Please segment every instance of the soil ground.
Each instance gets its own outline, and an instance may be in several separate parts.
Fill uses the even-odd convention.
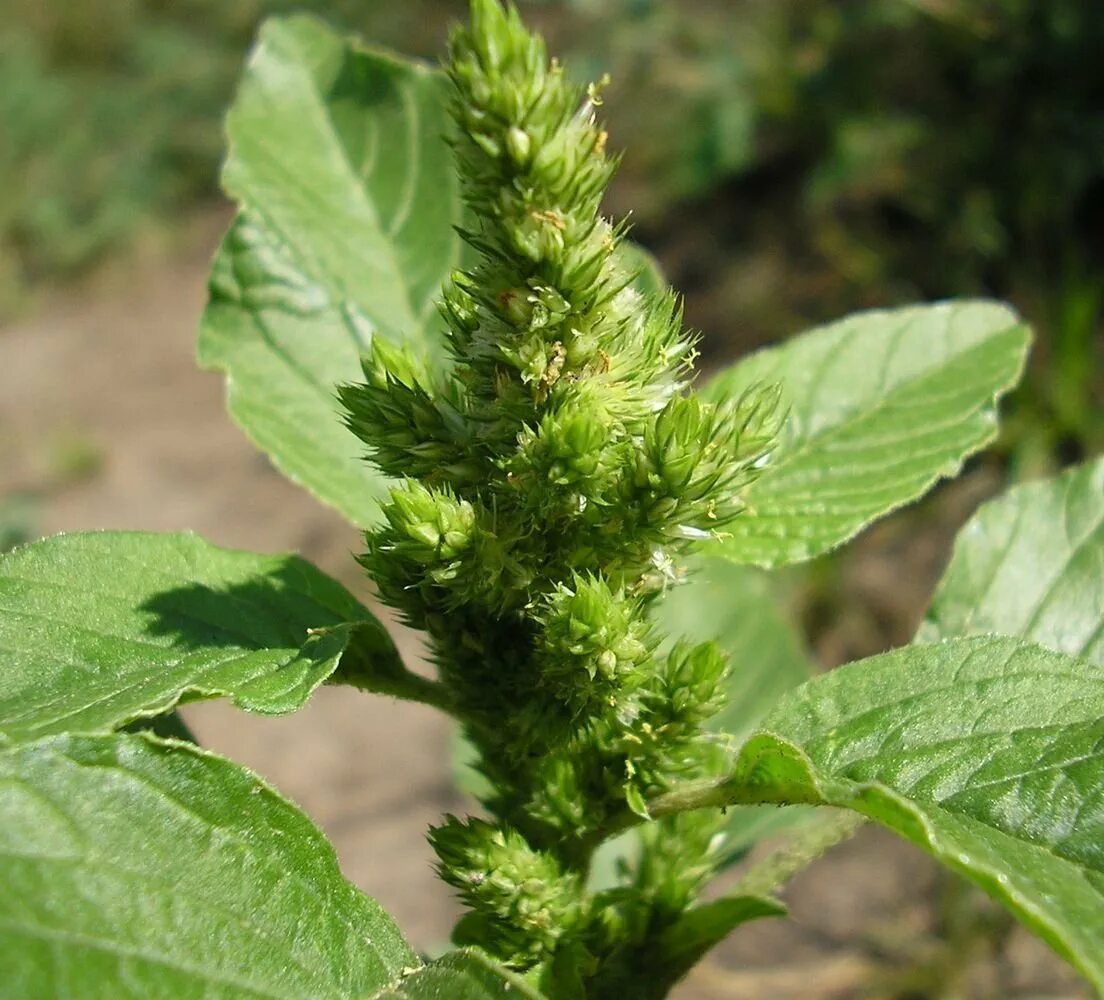
[[[224,415],[221,378],[197,370],[193,361],[194,330],[203,304],[207,262],[226,217],[217,211],[195,218],[190,237],[170,255],[157,251],[99,278],[90,286],[57,298],[47,310],[0,333],[0,498],[18,491],[33,498],[36,534],[100,528],[194,530],[219,544],[265,551],[298,551],[363,595],[365,588],[349,555],[359,544],[355,533],[336,515],[281,478]],[[796,879],[787,893],[793,919],[750,925],[715,951],[675,993],[682,1000],[825,1000],[829,998],[974,999],[1088,997],[1072,973],[1031,936],[1010,925],[972,891],[964,892],[916,850],[875,829],[865,829]],[[301,713],[280,720],[251,717],[218,703],[189,706],[184,714],[202,742],[255,769],[306,810],[332,838],[348,878],[382,901],[417,948],[442,948],[458,909],[434,874],[423,832],[442,812],[466,808],[452,786],[448,762],[449,728],[435,713],[418,706],[324,688]],[[921,601],[943,555],[888,529],[848,565],[840,586],[849,594],[885,600],[889,550],[902,548],[916,561]],[[827,631],[819,652],[831,663],[865,641],[853,634],[870,615],[899,623],[889,631],[903,631],[918,604],[906,595],[906,608],[872,606],[861,625]],[[401,640],[410,656],[417,656],[417,638],[406,634]],[[967,487],[958,507],[987,487]]]

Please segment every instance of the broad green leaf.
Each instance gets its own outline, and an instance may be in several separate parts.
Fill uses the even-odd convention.
[[[303,814],[242,767],[188,745],[140,735],[59,736],[0,752],[0,962],[4,996],[16,1000],[69,996],[107,1000],[193,997],[339,1000],[376,995],[419,964],[388,915],[341,876],[332,847]]]
[[[699,558],[693,561],[688,582],[672,589],[657,607],[656,620],[661,633],[674,639],[685,638],[698,642],[714,640],[730,658],[729,702],[711,725],[738,740],[743,739],[784,694],[812,677],[815,667],[795,626],[784,611],[772,579],[763,571],[715,558]],[[814,811],[799,807],[763,806],[736,806],[727,811],[725,855],[727,864],[738,860],[756,842],[808,819]]]
[[[996,401],[1021,375],[1030,332],[1009,309],[991,302],[965,301],[857,314],[746,358],[712,380],[704,390],[713,400],[737,395],[758,384],[780,383],[790,412],[778,450],[745,494],[747,508],[713,549],[733,561],[771,567],[810,559],[845,542],[876,518],[919,497],[939,479],[956,474],[964,460],[996,436]]]
[[[448,146],[447,80],[429,68],[365,48],[306,17],[266,22],[227,121],[229,147],[222,185],[243,209],[215,260],[199,343],[200,364],[227,373],[229,411],[252,439],[288,475],[362,527],[373,522],[386,485],[362,459],[363,447],[342,424],[334,386],[360,377],[359,359],[375,333],[406,342],[430,357],[437,351],[435,298],[444,279],[461,261],[460,241],[453,227],[462,220],[458,184]]]
[[[717,800],[804,802],[851,808],[896,830],[992,894],[1104,991],[1104,675],[1095,665],[1011,638],[987,636],[910,647],[843,667],[787,695],[743,748],[733,775]]]
[[[1097,459],[1051,480],[1020,486],[980,508],[957,537],[952,561],[938,589],[918,638],[924,642],[952,636],[983,633],[1015,635],[1104,666],[1104,459]]]
[[[442,281],[459,259],[460,239],[450,226],[460,222],[458,181],[445,139],[449,129],[446,78],[431,68],[366,48],[309,17],[268,20],[261,30],[227,119],[228,153],[222,176],[223,188],[293,254],[300,269],[314,279],[341,305],[387,336],[433,346],[436,297]]]
[[[261,555],[218,548],[193,535],[107,532],[55,536],[0,556],[0,646],[6,658],[0,676],[0,743],[27,741],[50,733],[115,728],[142,716],[160,715],[183,699],[226,696],[245,709],[272,715],[294,711],[332,674],[352,641],[359,655],[392,658],[395,650],[381,625],[343,587],[298,557]]]

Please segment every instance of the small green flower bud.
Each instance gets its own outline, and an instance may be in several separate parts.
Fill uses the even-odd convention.
[[[534,284],[530,300],[532,304],[532,310],[530,322],[533,328],[552,326],[559,324],[570,312],[570,305],[560,292],[551,286]]]
[[[490,135],[485,133],[473,132],[471,135],[472,140],[490,157],[497,158],[501,155],[502,150],[500,145],[496,139]]]
[[[534,309],[529,291],[524,288],[509,288],[498,294],[497,300],[502,309],[504,317],[507,321],[519,328],[529,327],[532,323]]]
[[[587,798],[584,792],[575,762],[569,754],[550,754],[541,761],[534,765],[536,793],[528,804],[526,812],[531,818],[539,820],[553,828],[578,831],[584,829],[589,819],[587,812]]]
[[[368,445],[370,458],[383,470],[394,476],[428,476],[442,468],[449,468],[457,478],[467,478],[465,446],[466,429],[445,400],[435,401],[421,383],[425,372],[410,353],[377,338],[370,353],[363,360],[364,384],[338,386],[338,395],[346,410],[346,425]]]
[[[476,518],[474,508],[466,501],[459,501],[448,493],[431,490],[413,480],[391,490],[391,502],[385,510],[385,515],[397,535],[409,541],[404,551],[426,563],[455,559],[464,553],[474,542]]]
[[[526,430],[519,439],[519,452],[511,467],[518,476],[531,470],[540,480],[559,487],[571,487],[579,490],[585,495],[597,495],[601,486],[599,471],[606,456],[605,448],[610,436],[608,421],[603,420],[600,413],[572,406],[564,410],[544,415],[537,430]]]
[[[538,619],[543,626],[541,667],[545,681],[567,702],[582,705],[593,699],[602,700],[616,699],[619,689],[632,687],[634,670],[651,656],[648,629],[635,603],[620,593],[614,593],[604,581],[596,577],[577,577],[571,586],[561,584],[546,598],[538,612]]]
[[[528,383],[540,383],[553,368],[553,364],[556,354],[556,347],[547,343],[541,334],[533,333],[515,347],[503,345],[500,349],[503,357],[519,371],[523,382]]]
[[[529,135],[521,128],[514,126],[508,129],[506,133],[506,148],[515,165],[523,168],[528,162],[530,157],[532,144]]]

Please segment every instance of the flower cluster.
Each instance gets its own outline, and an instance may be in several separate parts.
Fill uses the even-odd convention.
[[[767,393],[719,407],[699,399],[689,387],[694,351],[671,291],[644,292],[622,246],[623,229],[602,217],[599,203],[616,166],[595,116],[601,89],[578,87],[499,0],[473,0],[471,26],[453,32],[447,69],[453,84],[454,149],[472,224],[464,236],[475,253],[471,267],[454,275],[442,297],[448,364],[444,372],[379,341],[364,364],[364,382],[340,390],[349,424],[381,469],[399,479],[361,558],[385,601],[428,635],[439,674],[493,791],[485,803],[494,823],[447,823],[432,835],[443,873],[473,907],[468,936],[521,968],[554,957],[573,927],[586,940],[584,885],[590,851],[607,822],[627,806],[639,812],[673,778],[702,773],[712,756],[701,726],[721,704],[725,661],[712,646],[679,646],[661,656],[647,608],[675,580],[689,545],[722,529],[740,510],[739,494],[772,443],[776,401]]]
[[[552,854],[533,850],[519,833],[474,818],[464,823],[450,816],[446,823],[432,831],[430,839],[440,858],[438,869],[445,880],[457,889],[473,909],[458,932],[458,943],[473,943],[492,948],[502,960],[524,966],[555,950],[557,943],[581,922],[583,905],[579,874],[564,870]]]

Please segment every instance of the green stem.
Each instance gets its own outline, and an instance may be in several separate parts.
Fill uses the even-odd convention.
[[[457,715],[455,701],[450,691],[442,684],[404,669],[402,675],[394,675],[383,678],[375,678],[363,683],[347,681],[360,690],[371,693],[381,694],[426,705],[437,709],[453,717]]]
[[[821,801],[805,795],[796,787],[765,797],[761,789],[741,784],[737,779],[730,776],[718,779],[706,779],[677,785],[646,802],[648,817],[653,820],[685,811],[707,808],[725,808],[737,805],[759,805],[763,804],[786,805],[799,804],[824,805]],[[592,849],[608,839],[647,821],[626,806],[583,839]]]
[[[731,778],[717,780],[713,779],[685,783],[678,785],[648,801],[648,812],[652,818],[659,818],[663,816],[694,809],[731,806],[735,800]]]
[[[730,779],[710,779],[692,782],[685,782],[647,801],[648,816],[653,820],[677,813],[702,808],[723,808],[734,804]],[[647,821],[640,815],[625,807],[589,836],[586,841],[596,846],[608,839]]]
[[[459,715],[453,692],[443,684],[415,673],[406,667],[392,639],[377,622],[367,621],[340,625],[331,630],[316,629],[316,635],[348,628],[351,633],[330,683],[347,684],[365,692],[381,694],[430,706],[454,717]]]

